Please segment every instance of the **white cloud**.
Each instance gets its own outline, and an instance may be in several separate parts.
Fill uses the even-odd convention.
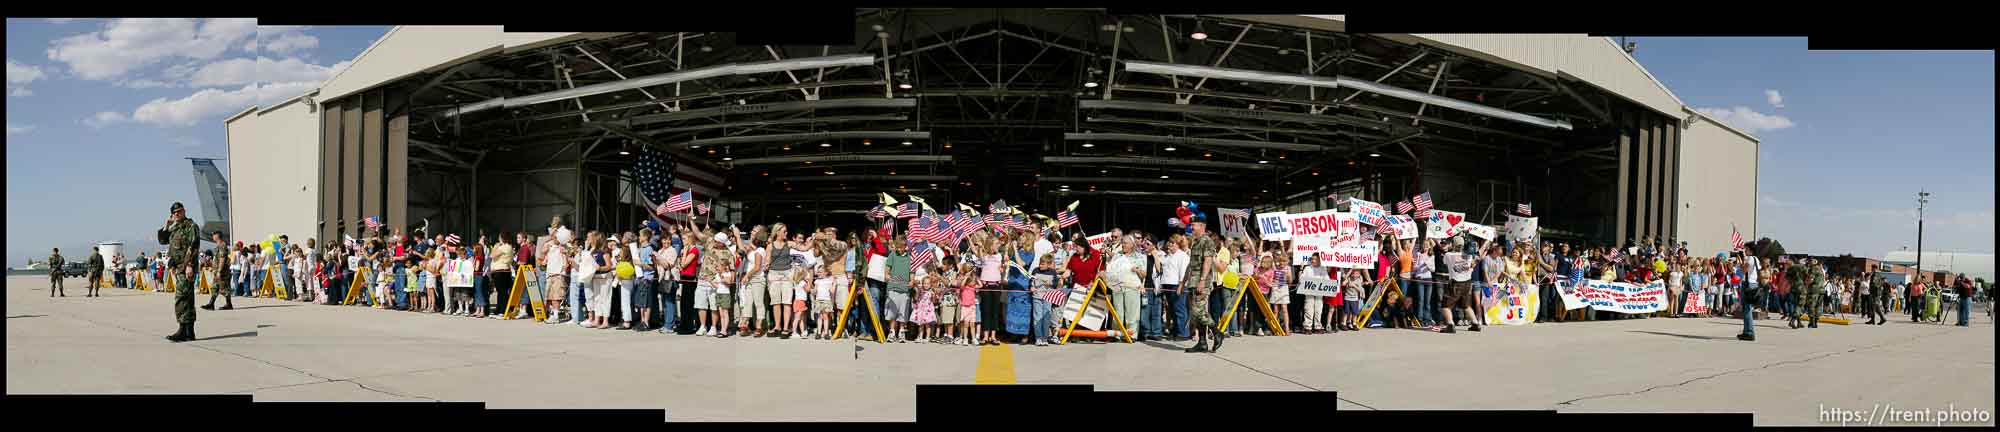
[[[116,83],[118,86],[127,88],[136,89],[161,88],[166,87],[174,87],[178,85],[172,83],[148,79],[138,79],[134,80],[122,80]]]
[[[85,118],[81,123],[94,128],[98,128],[126,121],[129,118],[123,114],[115,112],[99,112],[89,117]]]
[[[113,112],[101,112],[85,120],[85,124],[95,127],[128,121],[163,126],[192,126],[203,120],[240,111],[251,106],[271,103],[297,96],[317,86],[318,81],[300,81],[294,82],[249,84],[235,90],[205,89],[179,99],[158,98],[137,107],[130,115]]]
[[[76,18],[47,18],[46,21],[53,24],[65,24],[72,21],[76,20]]]
[[[5,64],[6,81],[8,85],[15,85],[26,84],[46,77],[46,73],[38,66],[18,62],[11,58],[7,58]]]
[[[1752,133],[1789,128],[1795,125],[1791,120],[1781,115],[1759,113],[1746,106],[1736,106],[1729,108],[1695,108],[1696,111],[1735,127]]]
[[[316,48],[319,42],[317,37],[296,32],[282,34],[263,43],[263,48],[269,51],[282,54],[291,52]]]
[[[1783,97],[1777,90],[1771,89],[1765,90],[1767,103],[1776,108],[1784,108]]]
[[[215,58],[256,32],[255,20],[245,18],[195,19],[136,18],[113,20],[104,25],[102,30],[55,40],[47,51],[48,58],[65,64],[79,77],[92,80],[103,80],[121,77],[140,68],[170,59],[187,58],[202,60]]]
[[[254,83],[279,82],[322,81],[331,76],[337,68],[344,68],[345,64],[337,64],[331,67],[310,64],[295,58],[288,58],[276,60],[266,57],[259,57],[255,59],[241,58],[229,59],[207,64],[192,72],[190,84],[200,87],[230,86]]]
[[[5,64],[6,83],[8,96],[13,97],[21,97],[29,96],[34,93],[26,88],[26,84],[46,77],[47,73],[39,66],[17,62],[11,58],[7,58]]]
[[[36,128],[32,125],[18,125],[10,123],[6,127],[6,135],[10,136],[18,134],[23,134],[31,131]]]

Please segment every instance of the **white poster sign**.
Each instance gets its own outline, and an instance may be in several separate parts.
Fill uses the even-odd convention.
[[[1534,217],[1524,217],[1509,215],[1507,224],[1505,226],[1509,239],[1516,242],[1530,242],[1534,240],[1538,230],[1538,218]]]
[[[1340,287],[1337,281],[1330,278],[1308,274],[1301,277],[1297,290],[1299,294],[1311,296],[1328,296],[1328,297],[1340,295],[1339,291]]]
[[[1289,214],[1285,216],[1285,221],[1288,226],[1291,235],[1295,237],[1304,236],[1318,236],[1325,235],[1330,236],[1340,228],[1336,217],[1340,212],[1333,210],[1323,210],[1314,212],[1298,214]]]
[[[1418,237],[1418,228],[1413,218],[1402,215],[1392,215],[1387,218],[1388,228],[1394,230],[1398,240],[1414,239]]]
[[[1261,213],[1256,215],[1256,222],[1259,229],[1261,239],[1269,241],[1283,241],[1293,239],[1286,222],[1287,212],[1274,212],[1272,213]]]
[[[1312,255],[1316,253],[1330,253],[1332,235],[1314,235],[1312,236],[1293,236],[1292,244],[1293,265],[1308,265]]]
[[[1382,226],[1388,223],[1387,218],[1389,214],[1385,208],[1378,203],[1371,202],[1357,198],[1350,198],[1351,208],[1352,212],[1356,214],[1358,220],[1362,223],[1374,226]]]
[[[1086,237],[1088,244],[1094,249],[1099,250],[1103,250],[1106,242],[1112,237],[1112,233],[1106,232],[1108,233],[1103,233]]]
[[[1361,242],[1359,247],[1343,247],[1333,248],[1330,254],[1325,257],[1325,265],[1332,267],[1352,269],[1371,269],[1375,268],[1379,247],[1378,243],[1372,242]]]
[[[1456,227],[1465,220],[1465,215],[1461,213],[1438,210],[1432,210],[1426,222],[1427,228],[1426,238],[1448,238],[1456,235],[1461,231]]]
[[[1457,225],[1459,230],[1480,238],[1488,240],[1492,240],[1498,235],[1498,231],[1493,227],[1470,222],[1463,222]]]
[[[1246,226],[1250,213],[1245,209],[1219,208],[1220,222],[1220,232],[1224,237],[1231,238],[1249,238]]]

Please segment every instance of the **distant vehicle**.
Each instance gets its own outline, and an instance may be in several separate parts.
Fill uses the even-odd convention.
[[[58,276],[63,277],[81,277],[87,275],[87,270],[84,263],[78,262],[71,262],[65,264],[62,269],[59,270]]]

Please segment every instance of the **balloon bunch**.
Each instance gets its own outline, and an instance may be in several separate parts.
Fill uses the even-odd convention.
[[[1191,234],[1192,230],[1192,223],[1199,221],[1204,223],[1206,220],[1205,213],[1200,210],[1197,203],[1190,201],[1182,201],[1181,206],[1176,209],[1176,218],[1169,221],[1170,226],[1174,226],[1182,228],[1186,234]]]

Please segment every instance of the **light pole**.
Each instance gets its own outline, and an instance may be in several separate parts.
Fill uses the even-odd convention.
[[[1923,213],[1925,204],[1928,202],[1929,193],[1924,191],[1920,190],[1917,201],[1919,205],[1919,221],[1917,243],[1917,280],[1920,282],[1925,281],[1924,277],[1925,273],[1921,266],[1922,258]]]

